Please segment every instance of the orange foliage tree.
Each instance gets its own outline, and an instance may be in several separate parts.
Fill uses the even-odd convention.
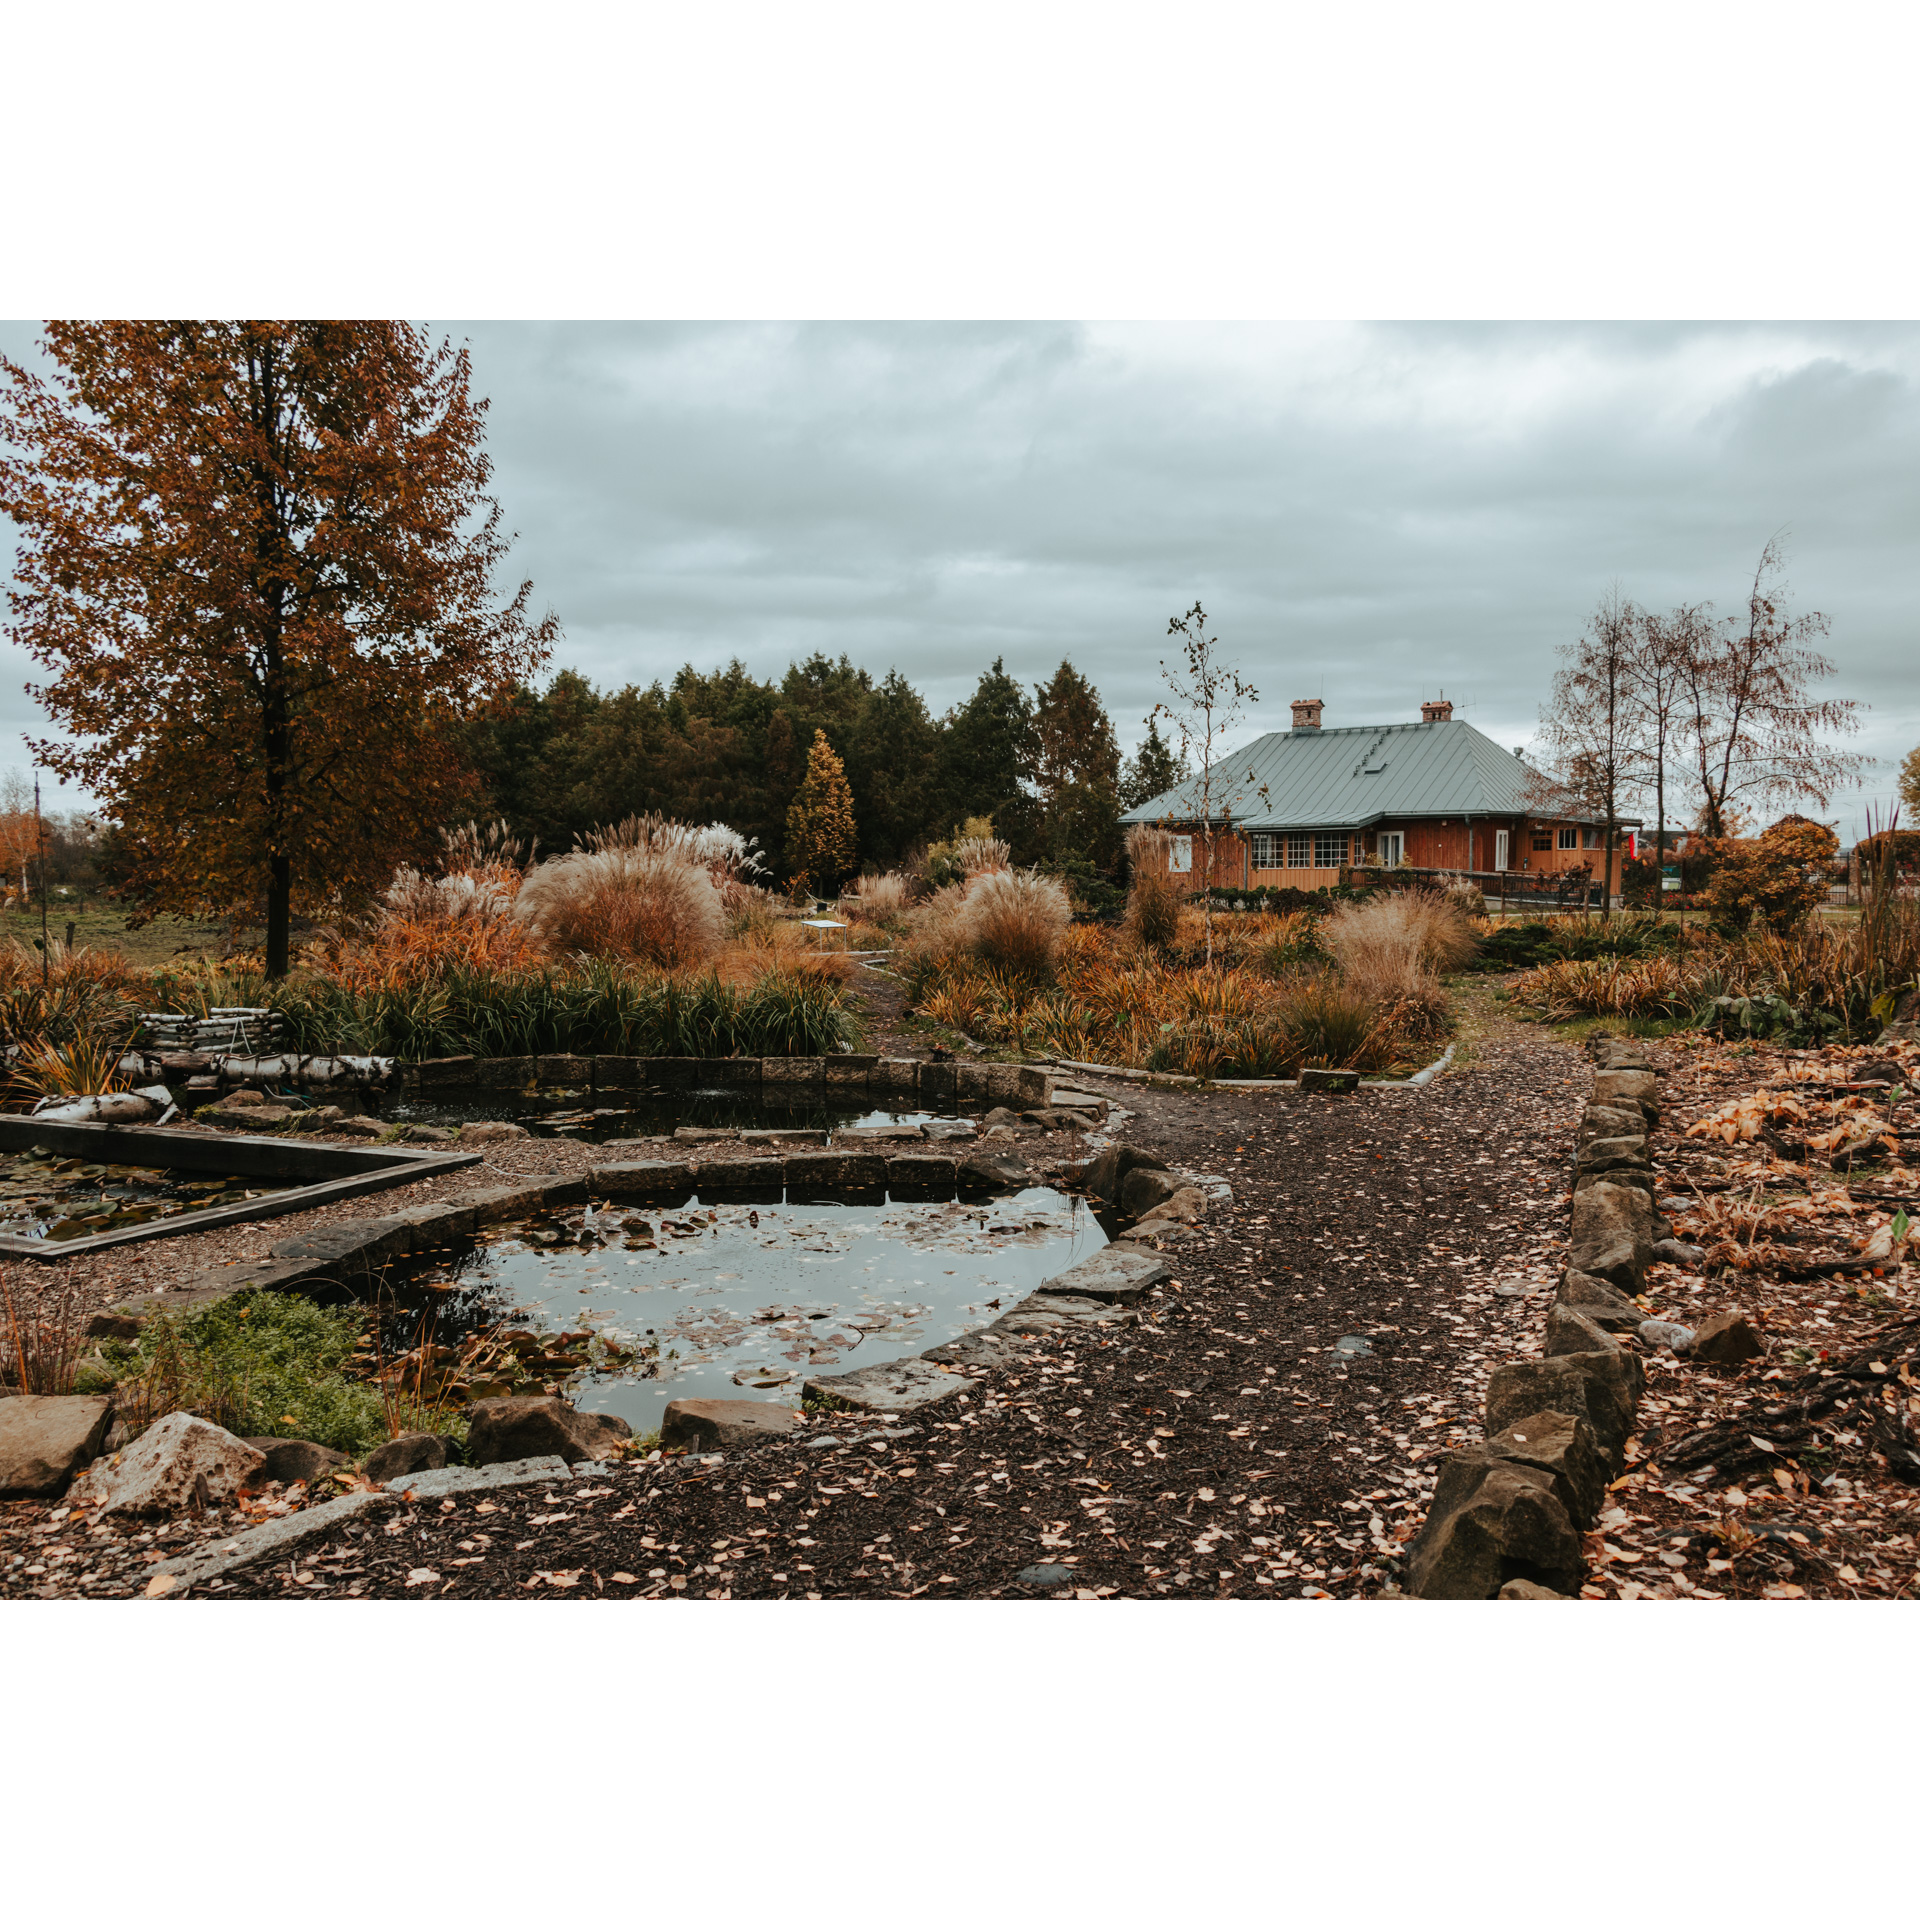
[[[507,549],[481,443],[485,402],[472,396],[469,357],[401,322],[49,323],[47,379],[0,357],[5,397],[0,506],[21,528],[9,631],[54,678],[34,692],[74,739],[35,743],[42,762],[97,793],[123,831],[130,895],[146,908],[200,914],[256,904],[265,912],[267,973],[287,971],[291,914],[364,900],[466,791],[452,728],[549,656],[556,622],[528,620],[529,582],[502,604],[491,580]]]
[[[787,856],[796,869],[798,882],[829,894],[838,880],[853,864],[858,843],[851,791],[840,757],[832,750],[824,730],[817,729],[808,755],[806,776],[789,809],[787,819]]]

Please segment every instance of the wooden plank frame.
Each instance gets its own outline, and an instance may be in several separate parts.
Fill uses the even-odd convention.
[[[293,1138],[39,1120],[0,1114],[0,1152],[16,1154],[37,1146],[98,1162],[168,1167],[190,1172],[258,1174],[270,1178],[300,1180],[303,1184],[252,1199],[53,1243],[0,1232],[0,1256],[52,1260],[210,1228],[308,1210],[480,1163],[483,1155],[388,1148],[342,1148],[305,1143]]]

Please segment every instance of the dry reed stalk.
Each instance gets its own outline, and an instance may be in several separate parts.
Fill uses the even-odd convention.
[[[56,1282],[40,1292],[29,1308],[16,1296],[8,1268],[0,1263],[0,1304],[4,1305],[11,1348],[7,1371],[22,1395],[47,1395],[71,1393],[84,1338],[78,1310],[79,1290],[76,1282]],[[43,1310],[47,1292],[54,1294],[55,1312],[51,1318]]]

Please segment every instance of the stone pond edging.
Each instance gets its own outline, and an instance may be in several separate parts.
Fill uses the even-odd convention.
[[[1007,1063],[937,1062],[859,1054],[722,1058],[554,1054],[533,1056],[458,1056],[407,1063],[403,1081],[407,1092],[455,1088],[518,1090],[539,1086],[589,1088],[594,1091],[714,1087],[774,1089],[784,1094],[828,1089],[871,1094],[911,1094],[1033,1106],[1046,1104],[1054,1074],[1044,1069]]]
[[[1681,1335],[1634,1304],[1655,1250],[1653,1180],[1646,1136],[1660,1113],[1657,1071],[1646,1056],[1621,1041],[1605,1040],[1575,1149],[1568,1267],[1548,1307],[1543,1358],[1498,1366],[1487,1384],[1484,1420],[1487,1440],[1453,1449],[1441,1458],[1426,1523],[1408,1551],[1404,1591],[1419,1599],[1561,1599],[1576,1596],[1587,1576],[1582,1536],[1595,1525],[1610,1484],[1626,1469],[1626,1449],[1644,1381],[1642,1362],[1622,1343],[1648,1324]]]

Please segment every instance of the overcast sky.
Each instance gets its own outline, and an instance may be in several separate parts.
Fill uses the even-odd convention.
[[[1860,745],[1880,765],[1830,812],[1851,832],[1920,735],[1915,619],[1920,593],[1920,327],[1892,325],[744,325],[440,323],[471,344],[516,561],[565,628],[556,660],[607,686],[740,659],[762,676],[815,649],[911,677],[937,712],[963,697],[996,654],[1030,683],[1068,656],[1097,683],[1129,748],[1157,694],[1168,618],[1198,600],[1261,699],[1254,726],[1285,726],[1290,698],[1322,695],[1329,726],[1416,718],[1421,698],[1444,689],[1459,713],[1508,746],[1529,739],[1561,645],[1611,585],[1655,608],[1701,598],[1736,608],[1764,541],[1784,529],[1795,608],[1829,613],[1838,690],[1866,707]],[[26,659],[12,650],[0,665],[0,727],[12,742],[36,724]],[[38,330],[0,324],[0,346],[18,357]]]

